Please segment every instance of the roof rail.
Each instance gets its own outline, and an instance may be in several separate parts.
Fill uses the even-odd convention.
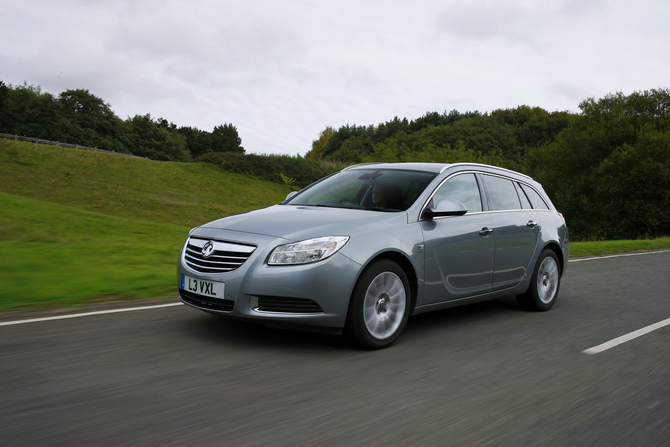
[[[528,179],[533,180],[532,177],[520,172],[509,169],[496,166],[479,163],[469,162],[461,162],[457,163],[453,163],[446,167],[459,166],[475,166],[493,168],[505,171],[528,178]]]
[[[370,162],[366,163],[362,163],[349,166],[341,170],[344,171],[357,167],[368,165],[387,164],[389,164],[385,162]]]

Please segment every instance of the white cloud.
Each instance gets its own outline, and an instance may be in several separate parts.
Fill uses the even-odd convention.
[[[613,91],[667,87],[668,53],[670,3],[647,0],[632,3],[621,0],[575,0],[553,1],[494,0],[338,1],[333,2],[238,0],[153,1],[9,0],[4,6],[4,15],[30,19],[5,21],[0,29],[0,80],[14,84],[26,81],[56,94],[68,88],[85,88],[110,103],[120,117],[149,113],[185,125],[208,130],[225,122],[236,124],[248,152],[306,153],[326,125],[375,124],[397,117],[416,118],[427,111],[474,110],[486,111],[526,104],[551,110],[576,110],[579,102],[589,96],[599,97]]]
[[[487,41],[498,39],[511,44],[525,46],[540,51],[574,25],[591,20],[603,11],[602,0],[535,1],[493,0],[479,0],[473,1],[461,0],[449,2],[442,13],[437,16],[437,27],[444,33],[468,41]]]

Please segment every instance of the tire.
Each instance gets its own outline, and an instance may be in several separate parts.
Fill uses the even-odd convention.
[[[411,293],[407,276],[401,267],[393,261],[387,260],[379,260],[369,266],[359,279],[355,286],[349,308],[346,329],[347,335],[359,346],[370,350],[386,348],[396,341],[406,324],[410,313]]]
[[[541,253],[534,268],[529,287],[527,291],[522,295],[517,296],[518,303],[525,309],[535,311],[545,311],[550,309],[556,301],[560,285],[561,273],[560,264],[556,255],[551,249],[545,249]]]

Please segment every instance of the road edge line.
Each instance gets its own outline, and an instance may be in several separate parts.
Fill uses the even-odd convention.
[[[81,313],[54,316],[50,317],[44,317],[29,319],[8,321],[6,322],[0,322],[0,326],[6,326],[39,322],[57,320],[75,318],[89,316],[125,312],[154,309],[182,305],[182,302],[172,303],[159,305],[135,307],[131,308],[114,309]]]
[[[637,256],[653,254],[670,252],[670,250],[656,250],[658,251],[653,251],[637,253],[624,253],[613,255],[598,256],[586,258],[577,258],[569,259],[568,262],[578,262],[585,261],[606,259],[611,258],[622,257]]]

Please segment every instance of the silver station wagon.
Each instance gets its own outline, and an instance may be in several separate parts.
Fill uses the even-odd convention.
[[[314,329],[347,334],[361,346],[372,350],[387,347],[397,339],[411,315],[468,303],[515,295],[522,308],[539,311],[549,310],[555,303],[569,254],[568,230],[561,214],[557,212],[539,183],[523,174],[491,166],[469,163],[444,164],[432,163],[377,163],[351,166],[288,196],[284,202],[270,207],[213,221],[191,230],[179,257],[178,278],[180,299],[189,306],[218,315],[256,320],[267,325]]]

